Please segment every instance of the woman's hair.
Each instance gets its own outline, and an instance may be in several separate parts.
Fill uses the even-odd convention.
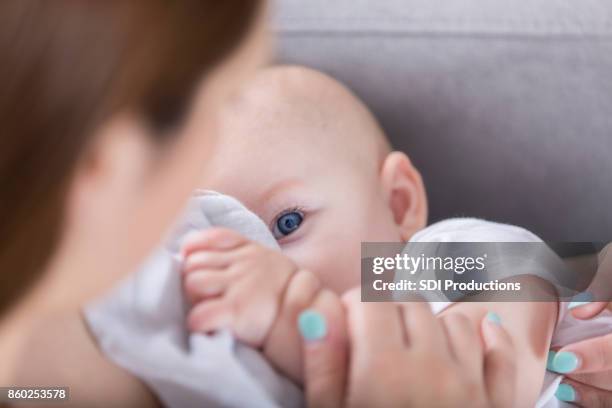
[[[159,139],[169,138],[172,133],[167,130],[179,124],[198,82],[243,40],[258,11],[258,1],[252,0],[0,0],[0,316],[42,272],[60,238],[67,188],[76,165],[102,122],[120,111],[128,111],[139,115],[150,125],[152,137]]]

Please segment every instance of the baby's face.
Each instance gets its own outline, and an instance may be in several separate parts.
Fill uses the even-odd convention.
[[[370,153],[351,144],[365,139],[335,134],[341,127],[278,117],[272,126],[268,123],[230,123],[220,143],[209,168],[216,169],[204,180],[204,187],[234,196],[264,220],[285,254],[291,258],[301,267],[316,273],[327,287],[340,293],[360,283],[360,242],[365,241],[400,241],[400,234],[383,194],[378,172],[379,162],[376,152],[371,152],[371,158],[362,157]]]

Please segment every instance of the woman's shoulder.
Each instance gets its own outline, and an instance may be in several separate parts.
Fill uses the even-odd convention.
[[[87,329],[81,316],[77,311],[67,314],[41,319],[33,325],[24,348],[28,354],[16,375],[16,385],[56,386],[60,385],[70,388],[70,406],[93,406],[104,400],[106,406],[129,407],[159,407],[159,402],[141,381],[116,365],[104,358]]]

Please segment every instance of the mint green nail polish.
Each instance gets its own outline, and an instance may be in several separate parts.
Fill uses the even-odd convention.
[[[593,295],[589,292],[583,292],[576,295],[572,298],[572,300],[568,306],[568,310],[569,310],[591,303],[593,300]]]
[[[556,398],[562,401],[567,402],[572,402],[576,401],[576,392],[574,388],[570,385],[565,383],[560,383],[555,393]]]
[[[560,373],[569,373],[574,371],[578,368],[580,361],[578,357],[575,353],[562,351],[556,354],[553,359],[552,364],[553,371]]]
[[[552,350],[550,350],[547,357],[547,362],[546,366],[547,370],[552,371],[554,371],[553,366],[553,360],[556,354],[556,352]]]
[[[306,310],[299,315],[298,320],[298,328],[303,338],[308,341],[314,341],[322,339],[327,334],[327,328],[324,316],[313,310]]]
[[[501,325],[502,321],[500,316],[497,313],[493,312],[488,312],[486,316],[486,319],[490,322],[497,325]]]

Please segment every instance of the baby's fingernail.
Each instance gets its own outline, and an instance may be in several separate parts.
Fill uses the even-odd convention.
[[[556,398],[562,401],[567,402],[575,402],[577,399],[577,394],[574,388],[570,385],[565,383],[560,383],[555,393]]]
[[[593,295],[589,292],[583,292],[574,296],[568,306],[568,310],[569,310],[591,303],[593,300]]]
[[[487,321],[497,325],[501,325],[502,321],[501,317],[496,313],[494,312],[488,312],[486,316]]]
[[[552,370],[558,373],[569,373],[574,371],[578,368],[580,364],[580,359],[575,353],[563,351],[561,352],[557,352],[553,359],[552,364]]]
[[[547,370],[552,371],[554,371],[553,366],[553,360],[556,354],[556,352],[552,350],[550,350],[547,357],[547,362],[546,366]]]
[[[327,327],[325,317],[317,311],[311,310],[305,310],[298,316],[298,328],[303,338],[307,341],[316,341],[324,338],[327,333]]]

